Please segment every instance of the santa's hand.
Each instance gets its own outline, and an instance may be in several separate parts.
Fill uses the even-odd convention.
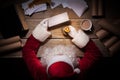
[[[35,27],[35,28],[32,33],[33,36],[38,40],[42,42],[43,42],[52,34],[47,30],[48,28],[48,18],[47,18],[43,20]]]
[[[70,32],[68,34],[70,37],[74,38],[75,35],[77,35],[77,31],[76,30],[73,26],[69,26]]]
[[[82,48],[86,46],[89,41],[89,39],[88,35],[83,32],[85,31],[80,30],[76,31],[74,27],[70,26],[69,25],[70,32],[68,33],[70,37],[71,35],[72,39],[73,37],[72,42],[80,48]]]

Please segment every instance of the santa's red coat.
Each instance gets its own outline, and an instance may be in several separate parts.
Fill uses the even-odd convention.
[[[46,68],[43,66],[42,65],[42,64],[36,55],[36,54],[38,50],[41,45],[41,42],[34,38],[32,34],[28,39],[24,47],[23,46],[23,50],[22,54],[23,58],[26,63],[29,70],[34,79],[35,80],[50,80],[46,72]],[[85,72],[92,67],[95,62],[100,59],[102,55],[101,53],[95,44],[91,39],[85,47],[84,48],[85,53],[84,51],[84,57],[79,60],[79,66],[78,66],[80,69],[80,73],[77,79],[79,79],[83,77]]]

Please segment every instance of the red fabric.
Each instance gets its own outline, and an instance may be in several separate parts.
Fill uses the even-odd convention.
[[[97,62],[102,56],[101,52],[100,51],[93,41],[91,40],[90,40],[87,45],[86,45],[84,49],[84,53],[85,53],[83,58],[79,60],[79,67],[81,71],[80,76],[81,79],[85,78],[84,77],[85,72],[93,66],[95,62]]]
[[[36,56],[36,54],[40,46],[41,42],[40,42],[37,40],[31,35],[27,41],[24,47],[23,48],[23,53],[22,51],[23,58],[25,61],[30,72],[34,79],[35,80],[48,80],[49,78],[46,72],[46,68],[42,66],[41,62],[40,61]],[[101,54],[99,50],[96,46],[92,40],[91,39],[85,47],[84,50],[85,50],[85,54],[83,58],[79,60],[79,66],[78,66],[80,69],[80,75],[78,76],[82,77],[83,76],[85,71],[91,68],[96,61],[100,59],[102,55]]]
[[[49,67],[48,72],[50,76],[55,77],[63,78],[64,77],[68,77],[72,75],[73,74],[74,74],[73,68],[68,64],[64,62],[57,62],[53,64]],[[56,69],[57,69],[57,70],[56,71]]]
[[[35,80],[47,80],[47,76],[46,78],[47,75],[46,70],[42,65],[40,61],[36,56],[36,54],[39,48],[40,44],[41,43],[37,40],[31,35],[27,41],[24,47],[23,48],[23,52],[22,50],[23,54],[22,54],[24,61],[25,59],[25,61],[30,72],[34,79]]]

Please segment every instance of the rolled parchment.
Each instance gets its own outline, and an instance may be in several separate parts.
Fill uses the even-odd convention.
[[[98,5],[97,0],[92,0],[92,16],[98,16]]]
[[[108,36],[109,34],[109,32],[103,29],[100,29],[100,30],[96,32],[97,37],[100,39],[102,39]]]
[[[120,37],[120,28],[113,25],[109,23],[106,19],[103,19],[99,21],[98,24],[103,28],[111,32],[119,37]]]
[[[22,44],[21,41],[17,41],[19,42],[12,43],[8,45],[2,46],[0,46],[0,53],[8,52],[11,51],[16,50],[22,48]]]
[[[109,48],[111,55],[115,55],[113,54],[116,53],[119,49],[120,51],[120,40],[118,41],[113,45],[111,45],[113,46]]]
[[[103,0],[98,0],[98,16],[103,16],[104,12],[103,14]]]
[[[20,37],[18,36],[13,36],[15,37],[11,37],[6,39],[0,39],[0,46],[6,45],[12,43],[20,41]]]
[[[111,38],[104,42],[104,45],[108,48],[109,48],[119,39],[115,36],[112,36]]]

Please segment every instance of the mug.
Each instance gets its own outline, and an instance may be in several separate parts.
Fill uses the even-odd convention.
[[[81,29],[85,31],[91,31],[92,25],[92,23],[90,19],[83,19],[81,23],[80,24]]]

